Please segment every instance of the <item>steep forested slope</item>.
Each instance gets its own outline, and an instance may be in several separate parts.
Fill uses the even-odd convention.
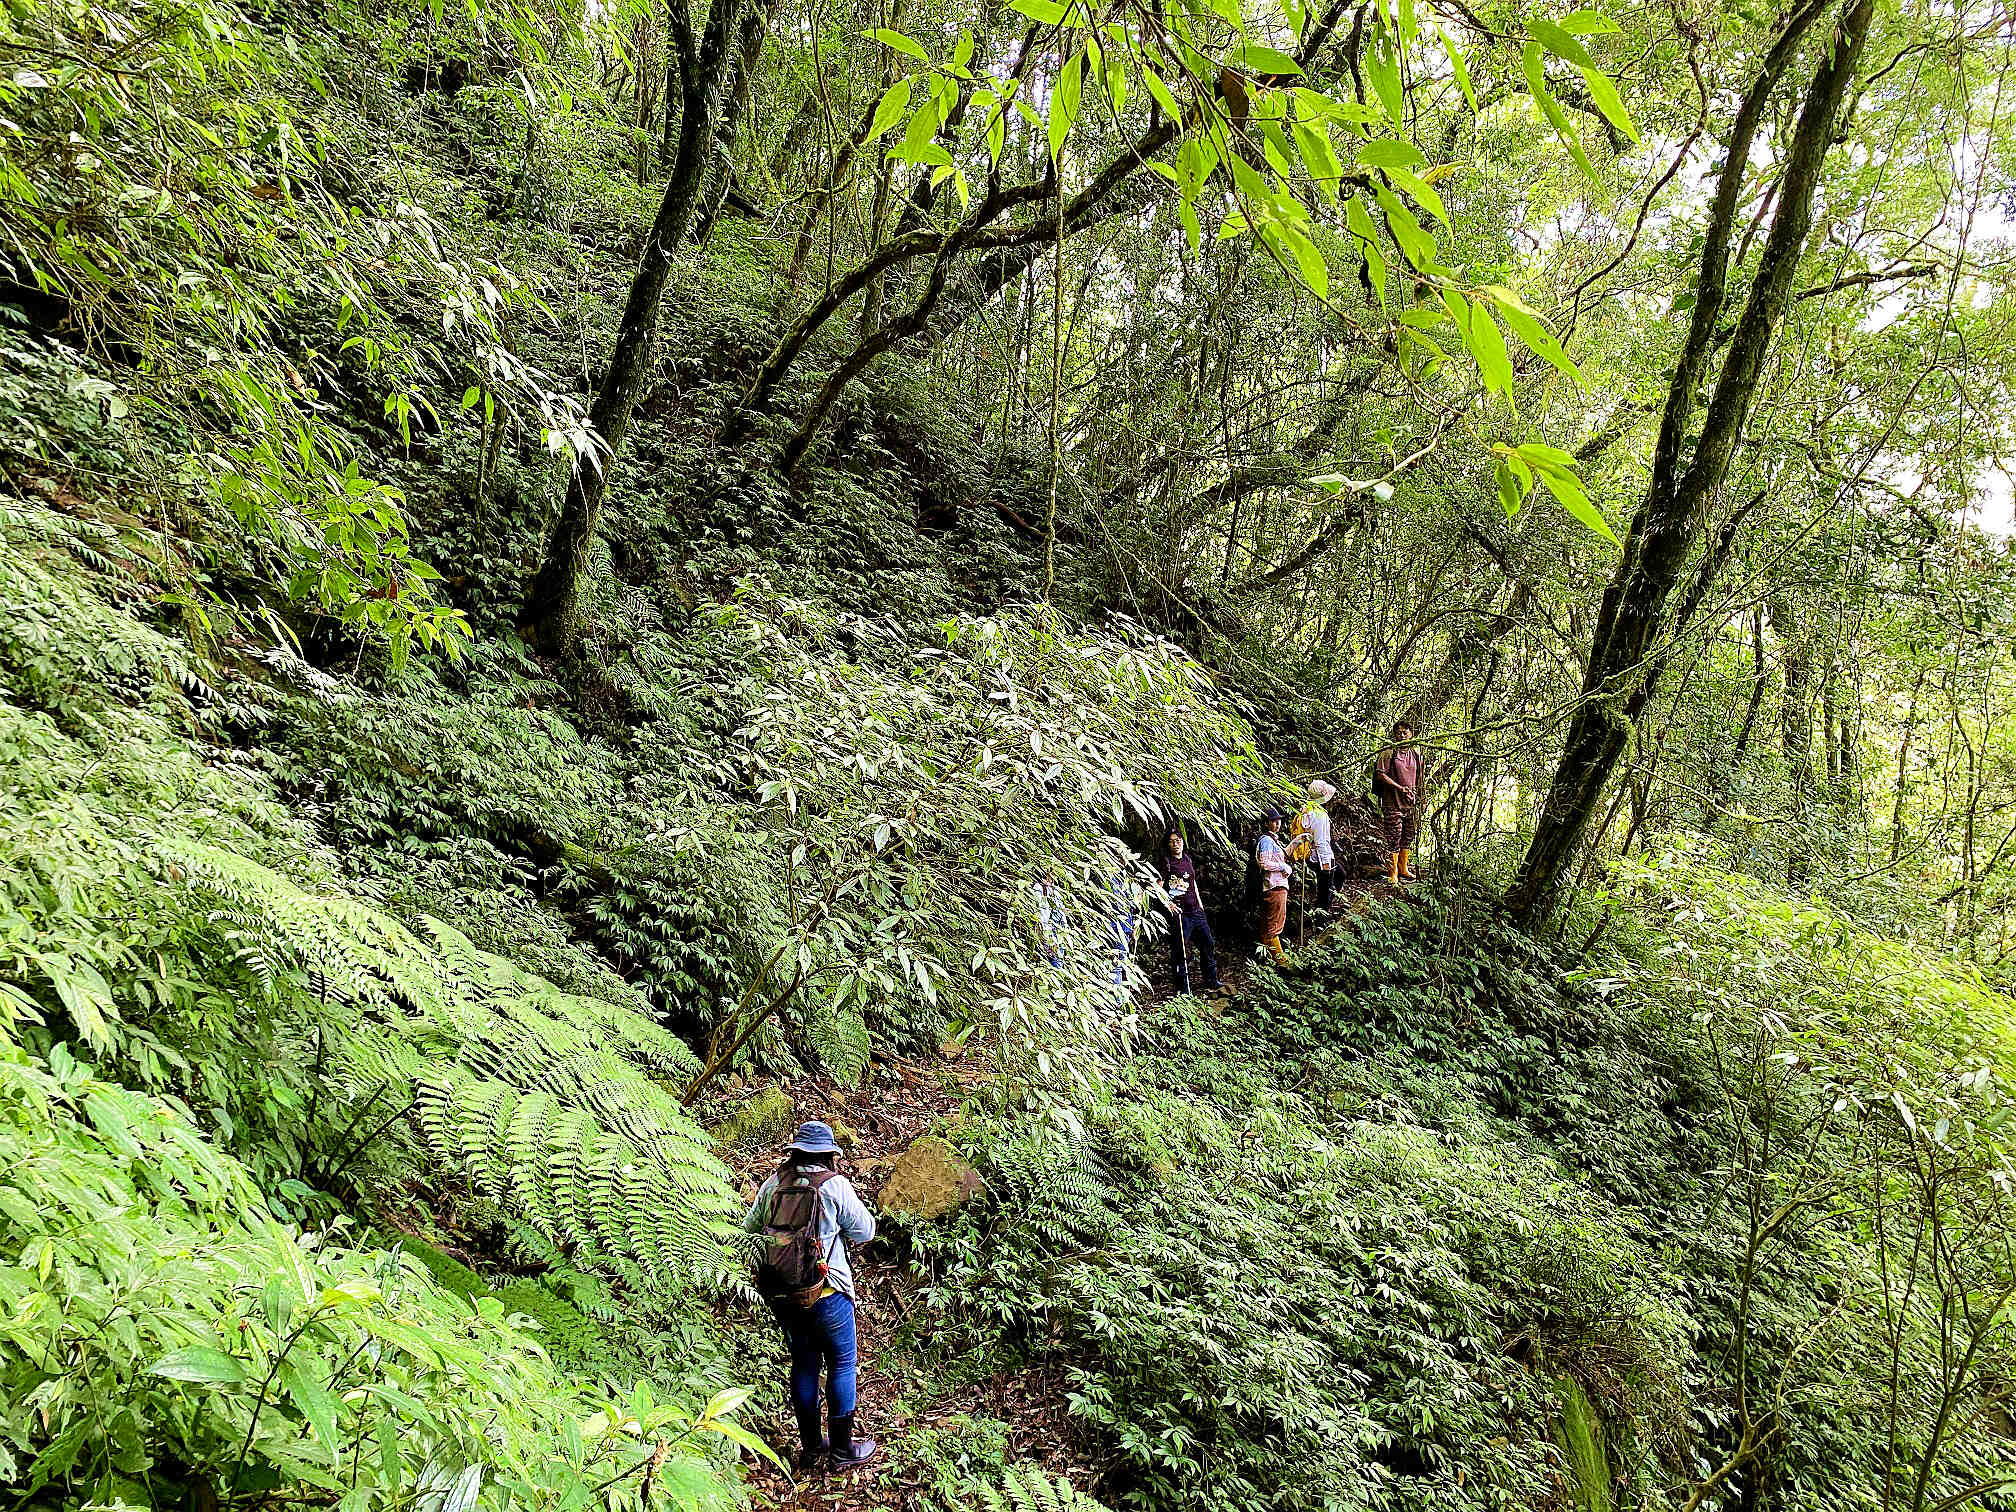
[[[2012,578],[2006,543],[2007,18],[1906,3],[1565,11],[1507,5],[707,4],[245,7],[210,0],[55,0],[0,19],[0,1477],[21,1507],[694,1508],[769,1502],[924,1509],[1955,1508],[2016,1500],[2008,1102]],[[791,1481],[775,1329],[748,1289],[743,1204],[791,1119],[831,1118],[889,1222],[863,1263],[875,1466],[842,1480]],[[1369,761],[1401,717],[1426,737],[1428,884],[1353,887],[1335,920],[1295,904],[1291,963],[1248,962],[1247,856],[1257,812],[1331,779],[1349,871],[1372,848]],[[1170,996],[1154,849],[1173,822],[1193,841],[1232,987],[1204,1000]],[[947,1163],[954,1203],[905,1208],[892,1172],[908,1149]],[[1113,922],[1141,926],[1116,984]]]

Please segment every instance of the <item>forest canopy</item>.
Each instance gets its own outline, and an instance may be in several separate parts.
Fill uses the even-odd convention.
[[[22,1508],[720,1508],[785,1497],[776,1344],[737,1227],[789,1114],[832,1116],[870,1192],[919,1135],[961,1162],[963,1207],[897,1223],[862,1258],[890,1460],[844,1492],[860,1505],[1003,1509],[1948,1509],[2016,1506],[2016,1221],[2006,1129],[2016,1003],[2016,335],[2015,12],[1927,0],[1561,5],[1464,0],[323,0],[21,0],[0,16],[0,1474]],[[1329,796],[1339,908],[1302,862],[1271,955],[1254,826]],[[1189,844],[1228,985],[1194,1001],[1165,862],[1172,827]],[[1421,882],[1378,811],[1399,748],[1419,752]]]

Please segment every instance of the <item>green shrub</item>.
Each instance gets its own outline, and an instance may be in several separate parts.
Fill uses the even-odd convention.
[[[59,1048],[44,1062],[0,1041],[0,1287],[8,1315],[0,1336],[0,1473],[20,1492],[61,1505],[183,1506],[215,1496],[363,1497],[361,1504],[395,1504],[430,1486],[458,1485],[473,1506],[554,1505],[595,1491],[632,1507],[661,1443],[671,1447],[656,1475],[655,1504],[694,1508],[732,1505],[728,1482],[705,1456],[697,1401],[659,1405],[644,1386],[631,1399],[639,1431],[622,1431],[601,1404],[578,1394],[510,1320],[505,1303],[481,1294],[473,1302],[435,1284],[424,1265],[388,1251],[352,1247],[339,1227],[310,1236],[276,1218],[242,1166],[215,1148],[176,1107],[106,1082]]]

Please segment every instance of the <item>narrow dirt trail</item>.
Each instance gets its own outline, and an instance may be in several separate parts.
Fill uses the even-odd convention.
[[[997,1419],[1007,1426],[1009,1461],[1039,1464],[1083,1489],[1096,1482],[1103,1467],[1104,1450],[1083,1431],[1069,1411],[1070,1365],[1053,1359],[1030,1369],[989,1371],[972,1384],[934,1382],[900,1339],[919,1306],[915,1280],[890,1246],[880,1240],[850,1256],[857,1287],[857,1331],[860,1365],[857,1433],[880,1440],[884,1451],[872,1464],[850,1473],[792,1478],[765,1464],[750,1475],[756,1507],[779,1509],[916,1509],[929,1487],[904,1456],[890,1452],[908,1435],[940,1427],[961,1416]],[[842,1168],[877,1214],[880,1188],[888,1165],[920,1136],[953,1117],[992,1075],[986,1063],[961,1057],[877,1060],[863,1087],[849,1088],[820,1075],[774,1083],[793,1102],[793,1122],[815,1117],[835,1125],[849,1151]],[[1333,914],[1305,937],[1303,948],[1349,922],[1392,889],[1382,881],[1342,882]],[[764,1388],[766,1438],[791,1461],[798,1446],[780,1384]],[[1249,950],[1227,948],[1219,956],[1224,996],[1241,997],[1264,964]],[[1166,946],[1157,941],[1141,958],[1152,983],[1137,1006],[1145,1016],[1172,995]],[[728,1155],[748,1197],[778,1163],[777,1151],[768,1149]],[[768,1315],[737,1312],[737,1325],[775,1329]]]

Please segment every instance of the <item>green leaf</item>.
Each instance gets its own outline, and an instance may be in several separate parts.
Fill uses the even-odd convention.
[[[1293,131],[1299,154],[1308,172],[1331,201],[1336,202],[1343,170],[1334,150],[1326,125],[1321,121],[1307,122],[1298,119],[1294,124]]]
[[[1494,479],[1499,501],[1508,520],[1516,517],[1524,501],[1527,489],[1521,487],[1519,480],[1515,477],[1507,460],[1501,456],[1494,467]]]
[[[705,1422],[734,1414],[754,1396],[753,1388],[737,1386],[724,1389],[713,1396],[703,1410],[702,1421]]]
[[[943,118],[936,100],[926,103],[911,116],[897,154],[910,161],[923,161],[922,152],[933,143]]]
[[[279,1375],[282,1386],[295,1406],[312,1426],[323,1443],[333,1450],[340,1447],[337,1426],[339,1401],[325,1384],[312,1373],[312,1368],[289,1359],[281,1364]]]
[[[897,80],[882,96],[873,115],[866,142],[873,142],[890,131],[909,109],[912,80],[907,76]]]
[[[1041,25],[1056,25],[1063,21],[1068,12],[1067,7],[1052,0],[1009,0],[1009,8]]]
[[[1469,348],[1479,367],[1480,373],[1487,390],[1500,393],[1506,398],[1509,408],[1513,406],[1514,373],[1503,335],[1487,307],[1480,303],[1472,307],[1472,316],[1467,334]]]
[[[1385,303],[1385,290],[1387,266],[1383,252],[1378,243],[1376,226],[1361,200],[1355,194],[1346,201],[1347,226],[1357,240],[1367,271],[1382,309]]]
[[[1363,144],[1356,153],[1357,164],[1368,168],[1385,170],[1410,168],[1426,162],[1425,155],[1410,142],[1396,138],[1380,138]]]
[[[1582,73],[1592,99],[1606,118],[1635,143],[1639,141],[1639,134],[1611,79],[1601,69],[1583,68]]]
[[[1544,19],[1536,18],[1526,21],[1526,29],[1530,36],[1541,43],[1547,50],[1583,68],[1596,68],[1596,62],[1579,41],[1556,23]]]
[[[218,1349],[192,1344],[172,1352],[155,1361],[148,1369],[150,1374],[184,1382],[204,1384],[237,1384],[245,1381],[245,1372],[239,1361]]]
[[[1462,50],[1450,37],[1443,27],[1438,22],[1434,29],[1450,62],[1453,74],[1460,90],[1474,115],[1478,109],[1478,104]]]
[[[1276,229],[1294,259],[1302,280],[1319,299],[1327,300],[1329,287],[1327,266],[1320,252],[1308,236],[1292,224],[1282,223]]]
[[[1533,312],[1508,291],[1496,286],[1486,286],[1484,291],[1497,306],[1505,320],[1524,345],[1579,385],[1584,383],[1578,367]]]
[[[696,1425],[700,1429],[718,1434],[752,1453],[773,1463],[781,1470],[786,1468],[783,1461],[770,1446],[761,1439],[732,1421],[717,1419],[707,1419]]]
[[[1099,76],[1113,113],[1116,118],[1125,110],[1128,98],[1128,76],[1122,57],[1117,51],[1109,50],[1105,55],[1104,66]]]
[[[886,28],[877,28],[860,34],[898,52],[928,64],[929,58],[923,47],[904,33]]]
[[[986,145],[991,166],[998,166],[1005,143],[1005,133],[1007,113],[1006,103],[990,106],[986,135]]]
[[[1190,250],[1194,254],[1199,251],[1201,244],[1201,226],[1191,203],[1187,198],[1179,202],[1178,211]]]
[[[87,1042],[98,1049],[109,1049],[114,1042],[110,1022],[119,1015],[108,983],[91,963],[62,955],[41,956],[40,962],[73,1024]]]
[[[1573,478],[1576,461],[1569,452],[1542,443],[1528,442],[1515,448],[1515,455],[1539,472],[1556,471]]]
[[[1563,31],[1578,35],[1616,34],[1621,32],[1621,26],[1608,16],[1594,10],[1582,9],[1560,18],[1558,25]]]
[[[1150,95],[1172,121],[1181,122],[1182,112],[1166,84],[1154,70],[1144,66],[1142,70],[1144,83]]]
[[[1263,122],[1263,158],[1284,185],[1292,176],[1292,166],[1286,150],[1286,142],[1275,122]]]
[[[1440,298],[1463,336],[1466,346],[1469,342],[1472,316],[1469,304],[1460,293],[1445,286],[1439,290]],[[1421,325],[1422,320],[1408,318],[1426,316],[1426,311],[1411,311],[1400,318],[1409,325]]]
[[[1395,128],[1402,126],[1403,87],[1400,72],[1398,54],[1384,25],[1375,28],[1371,47],[1365,51],[1366,69],[1385,114]]]
[[[1592,183],[1601,186],[1594,168],[1565,115],[1546,87],[1541,46],[1537,41],[1527,41],[1522,49],[1522,68],[1531,93],[1547,121],[1561,139],[1579,168]]]
[[[1588,497],[1579,482],[1572,477],[1563,477],[1552,471],[1540,471],[1539,478],[1541,483],[1571,515],[1595,533],[1621,547],[1620,542],[1601,512]]]
[[[1408,260],[1418,269],[1426,270],[1434,264],[1436,247],[1433,237],[1422,228],[1416,218],[1391,190],[1382,186],[1375,189],[1375,195],[1395,240]]]
[[[1058,158],[1063,144],[1074,124],[1079,110],[1082,85],[1081,57],[1074,55],[1065,65],[1057,80],[1049,101],[1047,130],[1049,150],[1053,160]]]
[[[1400,333],[1400,348],[1404,358],[1418,347],[1425,355],[1425,362],[1418,376],[1429,377],[1446,362],[1447,357],[1440,345],[1427,336],[1414,331],[1403,329]]]
[[[1302,76],[1303,70],[1289,55],[1275,48],[1262,44],[1247,42],[1234,51],[1228,59],[1230,66],[1249,76]]]
[[[1385,170],[1388,179],[1397,187],[1403,190],[1447,226],[1449,218],[1438,194],[1426,181],[1406,169],[1390,168]]]

